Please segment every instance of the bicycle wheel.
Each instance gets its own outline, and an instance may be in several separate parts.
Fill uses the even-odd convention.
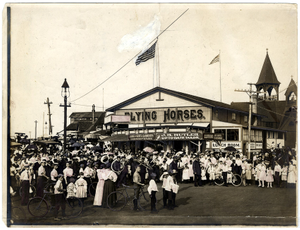
[[[233,186],[237,186],[236,187],[240,186],[242,182],[241,177],[241,176],[237,174],[233,174],[232,181]]]
[[[149,194],[146,192],[142,191],[139,197],[138,203],[138,207],[143,211],[151,210],[151,204]]]
[[[29,198],[34,198],[36,195],[36,188],[32,185],[30,185],[29,188]],[[19,191],[19,195],[22,196],[22,187],[20,187]]]
[[[10,222],[13,224],[17,224],[26,223],[26,214],[22,208],[18,207],[12,207],[11,214],[11,218]]]
[[[107,198],[107,206],[113,211],[119,211],[123,209],[127,203],[126,198],[121,192],[116,191],[111,193],[110,193]],[[113,201],[113,202],[110,201],[114,200]]]
[[[97,182],[92,182],[94,183],[90,184],[89,189],[89,195],[93,197],[95,196],[95,194],[97,186]]]
[[[224,182],[222,175],[218,175],[218,173],[215,178],[215,181],[214,181],[216,185],[221,186],[225,183]]]
[[[66,216],[71,217],[76,217],[80,215],[82,213],[83,209],[83,205],[80,199],[76,197],[70,197],[66,199],[66,208],[65,210]]]
[[[49,211],[48,206],[48,204],[46,200],[42,198],[38,197],[34,197],[36,198],[31,199],[28,204],[27,207],[30,214],[35,217],[41,217],[45,216],[48,212]]]

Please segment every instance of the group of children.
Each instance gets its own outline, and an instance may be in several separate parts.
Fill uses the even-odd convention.
[[[177,171],[173,169],[174,170],[164,171],[160,178],[160,181],[162,181],[163,197],[163,208],[167,208],[169,210],[174,210],[175,206],[176,208],[178,206],[175,204],[176,196],[177,192],[178,194],[179,186],[176,179]],[[148,191],[149,194],[151,199],[151,212],[153,213],[157,212],[156,205],[156,192],[158,191],[157,186],[155,180],[156,175],[154,173],[150,175],[151,178],[149,182]]]

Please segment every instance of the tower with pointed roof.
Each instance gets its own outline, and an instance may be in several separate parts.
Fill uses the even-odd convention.
[[[279,100],[279,89],[280,83],[278,80],[274,70],[270,59],[268,53],[268,48],[266,51],[266,55],[262,68],[259,78],[256,84],[255,83],[257,91],[259,91],[263,90],[264,94],[263,99],[266,100]],[[274,89],[276,91],[276,95],[272,96],[271,95],[271,94]]]

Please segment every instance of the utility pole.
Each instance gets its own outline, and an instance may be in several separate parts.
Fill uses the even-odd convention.
[[[248,83],[249,86],[250,84],[250,89],[248,90],[234,90],[237,92],[246,92],[249,96],[249,110],[248,127],[248,151],[247,158],[250,159],[251,147],[251,128],[252,120],[251,122],[252,114],[252,104],[253,104],[252,100],[252,96],[256,95],[259,92],[255,91],[252,91],[252,85],[256,85],[253,83]]]
[[[49,98],[48,97],[46,102],[43,103],[48,105],[48,109],[49,123],[49,136],[51,136],[52,132],[51,117],[52,113],[51,115],[50,108],[50,104],[52,104],[52,102],[49,102]]]

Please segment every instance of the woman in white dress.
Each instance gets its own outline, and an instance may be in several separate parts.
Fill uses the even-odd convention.
[[[289,163],[287,178],[287,183],[290,184],[295,184],[296,182],[296,169],[292,162]]]
[[[266,179],[266,166],[264,162],[264,160],[261,164],[260,173],[259,172],[259,176],[258,180],[259,178],[259,183],[258,187],[264,187],[264,182]]]
[[[81,173],[79,177],[75,183],[76,189],[76,197],[80,199],[82,201],[83,207],[84,205],[84,199],[87,198],[87,183],[85,179],[84,180],[84,175]]]
[[[97,169],[98,182],[97,185],[95,193],[94,201],[93,205],[96,206],[100,206],[102,205],[103,191],[105,179],[104,181],[105,174],[104,176],[106,170],[104,169],[104,165],[102,164],[99,169]]]
[[[184,166],[184,168],[182,174],[182,180],[185,182],[189,182],[190,180],[189,169],[188,164],[187,162]]]

